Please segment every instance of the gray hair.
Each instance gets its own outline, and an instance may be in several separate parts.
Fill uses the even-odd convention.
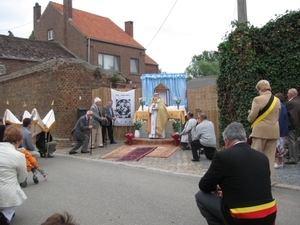
[[[223,139],[227,138],[228,139],[231,141],[237,140],[241,141],[245,141],[246,137],[246,133],[244,128],[242,124],[237,122],[232,122],[227,126],[222,135],[223,135]]]
[[[93,111],[89,110],[88,110],[86,114],[89,115],[93,115]]]
[[[204,120],[208,119],[207,118],[207,115],[204,113],[202,113],[198,116],[200,117]]]
[[[97,96],[94,100],[94,103],[99,102],[101,102],[101,99],[98,97]]]

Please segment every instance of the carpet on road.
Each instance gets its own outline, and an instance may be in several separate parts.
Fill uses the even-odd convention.
[[[146,156],[148,154],[155,150],[158,147],[138,147],[123,156],[116,161],[138,161],[142,158]]]
[[[168,145],[163,145],[161,146],[157,146],[153,151],[146,155],[146,157],[163,158],[167,158],[173,154],[179,147],[178,146]],[[139,147],[141,148],[145,147],[149,147],[149,145],[142,145],[144,146],[136,145],[124,145],[119,148],[101,157],[101,159],[121,158],[123,156],[130,152]]]

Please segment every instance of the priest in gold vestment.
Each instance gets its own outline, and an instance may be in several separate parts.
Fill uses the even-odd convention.
[[[149,138],[164,138],[165,136],[165,126],[169,118],[169,114],[166,108],[165,104],[161,98],[160,98],[158,93],[154,93],[153,97],[151,99],[149,107],[149,116],[147,130],[149,134]]]

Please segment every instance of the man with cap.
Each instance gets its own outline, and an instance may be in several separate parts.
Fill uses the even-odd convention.
[[[92,124],[92,134],[88,145],[92,147],[90,148],[103,147],[102,128],[100,125],[101,125],[101,121],[106,121],[108,120],[104,117],[102,117],[99,107],[101,103],[101,99],[98,97],[97,96],[94,100],[94,104],[92,105],[90,109],[93,113]],[[97,144],[96,142],[97,140]]]
[[[73,137],[76,138],[77,142],[75,146],[69,151],[69,154],[74,154],[78,153],[75,151],[78,150],[82,145],[81,153],[91,153],[87,150],[88,148],[89,136],[85,134],[85,131],[91,129],[92,129],[92,125],[90,125],[90,119],[92,119],[93,113],[94,112],[90,110],[88,111],[87,111],[86,115],[80,117],[77,122],[71,133],[72,133]]]

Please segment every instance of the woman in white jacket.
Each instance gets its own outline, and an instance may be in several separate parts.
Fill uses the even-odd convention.
[[[0,143],[0,194],[0,224],[9,224],[15,212],[16,208],[20,206],[27,198],[20,186],[20,183],[24,182],[27,176],[26,163],[25,155],[21,153],[16,150],[22,141],[22,133],[20,129],[11,125],[5,129],[3,141],[5,141]]]

